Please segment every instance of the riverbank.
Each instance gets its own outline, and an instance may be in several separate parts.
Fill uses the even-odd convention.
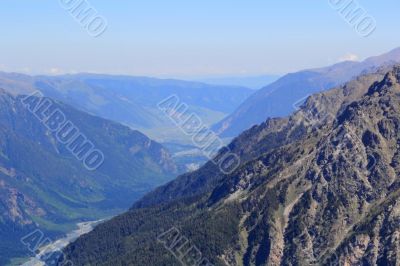
[[[42,260],[45,258],[53,257],[50,255],[60,253],[62,249],[82,235],[86,234],[93,230],[95,226],[104,221],[104,219],[100,220],[78,223],[77,225],[77,229],[69,233],[64,237],[53,242],[40,248],[37,255],[34,257],[30,258],[30,260],[21,265],[23,266],[46,266],[45,261]]]

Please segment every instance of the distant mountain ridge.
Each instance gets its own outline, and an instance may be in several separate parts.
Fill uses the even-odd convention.
[[[0,76],[0,86],[12,94],[28,94],[34,90],[40,90],[47,96],[64,102],[89,113],[124,124],[141,131],[154,139],[165,141],[171,141],[180,142],[187,137],[179,131],[173,123],[158,110],[157,103],[172,95],[177,95],[182,102],[187,104],[190,112],[196,113],[207,125],[213,124],[234,110],[242,102],[253,93],[253,90],[244,87],[236,86],[210,85],[202,83],[167,79],[158,79],[154,78],[93,74],[84,74],[53,76],[31,76],[20,74],[2,72]]]
[[[234,112],[219,122],[213,125],[212,129],[223,137],[234,137],[254,125],[261,123],[266,119],[270,117],[283,117],[288,115],[295,111],[294,104],[298,102],[312,94],[326,90],[348,81],[362,73],[372,73],[382,66],[395,64],[400,62],[400,47],[382,55],[371,57],[361,62],[347,61],[323,68],[306,70],[288,74],[284,76],[275,82],[259,90],[242,103]]]
[[[242,86],[257,90],[277,80],[281,76],[275,75],[259,75],[257,76],[241,76],[213,77],[198,79],[196,79],[200,81],[209,84],[231,86]]]

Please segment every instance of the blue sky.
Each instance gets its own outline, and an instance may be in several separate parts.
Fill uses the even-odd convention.
[[[366,38],[357,34],[329,4],[329,0],[274,0],[203,0],[199,1],[165,0],[128,1],[90,0],[89,2],[108,22],[108,29],[98,38],[91,37],[71,15],[61,7],[58,0],[3,0],[0,12],[1,33],[0,52],[0,70],[39,74],[77,72],[90,72],[168,77],[222,76],[235,75],[281,74],[307,68],[329,65],[345,58],[362,58],[386,52],[400,45],[400,36],[397,29],[400,24],[400,1],[396,0],[358,0],[359,4],[377,21],[376,31]]]

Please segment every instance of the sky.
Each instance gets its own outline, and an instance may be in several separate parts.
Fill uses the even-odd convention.
[[[179,0],[124,0],[85,0],[107,24],[105,31],[98,37],[91,36],[85,26],[78,22],[66,7],[66,2],[75,0],[2,0],[2,6],[0,10],[1,35],[0,48],[0,71],[19,72],[30,74],[55,74],[85,72],[183,78],[187,77],[246,76],[270,74],[282,74],[308,68],[320,67],[336,63],[343,60],[361,60],[369,56],[380,54],[400,46],[400,36],[397,29],[400,24],[400,0],[359,0],[355,3],[365,10],[365,15],[376,20],[376,30],[367,37],[361,36],[332,6],[333,2],[357,0],[203,0],[199,1]]]

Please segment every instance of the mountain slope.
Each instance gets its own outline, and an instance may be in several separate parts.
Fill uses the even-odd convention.
[[[27,93],[33,90],[40,90],[47,96],[59,100],[77,108],[101,117],[122,123],[140,131],[157,140],[170,141],[182,141],[186,136],[158,109],[157,104],[171,95],[177,95],[180,101],[188,105],[188,113],[195,113],[208,125],[215,123],[231,112],[250,95],[254,92],[244,87],[235,86],[209,85],[203,83],[175,80],[169,80],[141,77],[120,76],[87,74],[67,75],[51,77],[47,76],[39,76],[33,77],[19,74],[5,73],[0,73],[0,85],[11,93]]]
[[[34,99],[38,106],[44,106],[48,98],[41,99],[34,97],[13,96],[0,89],[0,229],[1,235],[0,264],[4,265],[6,260],[11,257],[30,255],[26,247],[21,246],[20,238],[36,228],[42,229],[50,237],[57,235],[73,227],[75,223],[82,220],[103,218],[116,213],[128,207],[130,203],[154,187],[167,181],[176,173],[176,168],[167,151],[160,145],[139,132],[113,122],[89,115],[64,104],[53,101],[49,110],[60,110],[93,145],[104,154],[104,162],[94,171],[89,171],[78,157],[86,151],[86,144],[69,148],[74,141],[62,143],[61,138],[48,128],[35,114],[25,104],[24,99]]]
[[[261,154],[277,147],[291,143],[303,137],[306,132],[302,128],[298,126],[298,120],[302,117],[295,116],[287,118],[269,118],[265,122],[250,129],[244,132],[232,141],[228,146],[230,151],[239,156],[242,164],[256,158]],[[191,173],[184,174],[167,184],[145,195],[143,199],[135,203],[134,207],[142,207],[154,205],[183,197],[201,194],[213,188],[224,176],[215,164],[210,161],[198,170]],[[323,93],[313,95],[308,102],[307,108],[312,114],[316,111],[320,113],[329,111],[329,114],[336,114],[343,109],[346,105],[359,98],[366,93],[370,84],[383,78],[385,73],[391,68],[381,68],[377,73],[360,76],[356,79],[347,83],[343,86],[328,91]],[[217,155],[217,161],[221,155]]]
[[[221,77],[207,78],[199,79],[200,82],[205,82],[203,83],[218,85],[222,85],[241,86],[257,90],[277,80],[280,77],[277,75],[264,75],[260,76],[245,76],[225,77]]]
[[[92,232],[80,238],[65,250],[66,257],[76,265],[180,265],[175,256],[187,264],[204,257],[203,266],[208,260],[215,265],[398,265],[400,261],[400,169],[399,165],[400,125],[400,67],[395,67],[383,76],[382,72],[362,76],[338,88],[310,97],[298,112],[287,118],[270,120],[245,132],[231,144],[241,151],[242,165],[232,175],[222,176],[210,174],[209,178],[203,176],[205,166],[191,176],[183,176],[152,193],[157,199],[153,200],[148,195],[128,212],[100,225]],[[202,182],[197,182],[195,177],[203,177]],[[194,187],[194,193],[184,192]]]
[[[393,64],[400,61],[400,48],[383,55],[369,58],[361,62],[344,62],[324,68],[307,70],[289,74],[256,92],[245,101],[231,114],[213,126],[212,129],[223,137],[234,137],[243,131],[252,126],[260,123],[269,117],[283,117],[288,115],[295,111],[295,105],[310,95],[319,92],[323,91],[348,81],[364,72],[369,73],[373,72],[379,67]]]

